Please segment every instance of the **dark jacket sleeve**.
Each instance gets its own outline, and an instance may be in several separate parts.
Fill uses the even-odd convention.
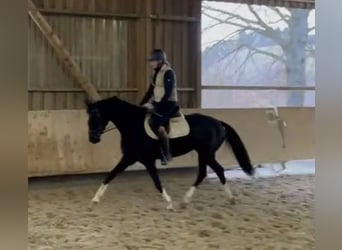
[[[152,97],[153,93],[154,87],[151,83],[147,91],[141,101],[139,105],[142,105],[149,101],[149,99]]]
[[[171,95],[175,84],[175,76],[172,70],[168,70],[165,72],[164,79],[164,85],[165,93],[161,100],[162,103],[167,101]]]

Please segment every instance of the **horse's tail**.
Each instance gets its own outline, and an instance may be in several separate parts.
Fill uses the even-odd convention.
[[[225,129],[226,133],[225,135],[226,143],[229,143],[236,158],[243,171],[248,175],[250,176],[254,176],[255,172],[255,170],[252,165],[246,148],[245,147],[240,137],[233,127],[222,121],[221,122],[222,125]]]

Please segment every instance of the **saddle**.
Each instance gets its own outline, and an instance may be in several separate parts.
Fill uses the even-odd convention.
[[[165,127],[166,130],[169,138],[172,139],[187,136],[190,132],[190,128],[188,123],[185,118],[184,114],[179,110],[181,109],[178,109],[170,116],[168,124]],[[157,140],[158,138],[157,134],[153,131],[150,123],[152,114],[148,113],[145,118],[144,125],[145,132],[146,132],[148,136],[152,138]]]

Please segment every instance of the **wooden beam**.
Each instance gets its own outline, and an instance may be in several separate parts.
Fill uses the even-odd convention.
[[[200,23],[200,18],[196,17],[192,17],[178,16],[173,16],[155,15],[150,15],[150,18],[153,20],[164,21],[168,21],[185,22],[191,22]]]
[[[295,91],[315,90],[315,86],[303,86],[299,85],[277,86],[268,86],[264,85],[258,86],[238,85],[202,85],[201,89],[212,90],[275,90],[294,91]]]
[[[33,89],[29,89],[28,92],[82,92],[85,90],[81,89],[63,89],[65,88],[57,89],[40,88],[37,88]],[[137,89],[124,89],[126,88],[120,89],[111,88],[107,89],[99,89],[96,91],[101,92],[136,92],[139,90]]]
[[[88,11],[68,10],[61,10],[46,8],[40,8],[37,10],[44,14],[49,15],[62,15],[73,16],[90,17],[109,18],[115,18],[132,19],[136,19],[141,18],[141,17],[135,14],[126,14],[116,13],[98,12]]]
[[[143,20],[146,32],[146,39],[145,56],[145,60],[148,58],[150,53],[153,48],[153,30],[152,21],[150,17],[149,16],[151,15],[152,11],[152,1],[154,0],[145,0],[145,4],[144,15],[147,17],[143,19]],[[145,78],[147,83],[149,81],[150,71],[150,67],[149,63],[146,62],[146,75]]]
[[[152,21],[150,17],[149,17],[152,11],[152,0],[141,0],[136,2],[136,11],[138,15],[143,17],[137,23],[137,38],[136,42],[137,54],[137,66],[136,79],[138,90],[139,88],[138,94],[138,98],[141,98],[145,92],[148,86],[149,79],[150,73],[149,65],[147,61],[148,56],[152,48]]]
[[[190,24],[195,26],[195,30],[194,34],[190,34],[190,36],[194,36],[194,38],[189,40],[195,41],[195,45],[189,45],[189,49],[194,50],[193,56],[196,63],[195,78],[196,85],[194,86],[196,89],[195,99],[195,103],[194,107],[197,108],[201,108],[202,102],[201,93],[202,87],[201,89],[202,78],[201,73],[202,75],[202,52],[201,48],[202,44],[201,45],[202,37],[201,22],[199,23],[191,23],[193,24]],[[202,13],[201,11],[202,4],[201,6],[201,1],[191,0],[191,13],[193,17],[194,15],[197,19],[201,20]]]
[[[57,89],[39,88],[35,88],[33,89],[28,89],[28,92],[69,92],[82,92],[85,90],[81,89],[63,89],[65,88]],[[131,92],[138,92],[138,89],[136,88],[118,88],[120,89],[114,88],[110,88],[108,89],[99,89],[96,91],[101,92],[122,92],[126,93]],[[195,90],[195,88],[178,88],[178,91],[181,92],[194,92]]]
[[[315,0],[282,0],[285,2],[300,3],[306,3],[315,4]]]
[[[81,71],[79,67],[76,63],[72,58],[70,54],[63,45],[62,41],[60,39],[49,24],[41,14],[31,0],[28,0],[28,13],[31,18],[41,31],[52,47],[55,49],[56,53],[65,69],[69,71],[75,82],[88,94],[90,101],[94,102],[101,99],[101,97],[93,85],[86,77]]]
[[[250,4],[257,5],[261,5],[279,7],[299,8],[308,9],[315,9],[315,0],[218,0],[221,2],[225,2],[241,4],[245,4],[252,5]],[[218,1],[216,0],[206,0],[209,1]]]
[[[88,11],[66,10],[67,9],[62,10],[47,8],[39,8],[38,11],[43,14],[50,15],[62,15],[69,16],[92,17],[106,18],[129,19],[138,19],[149,18],[153,20],[169,21],[188,22],[200,22],[200,19],[199,19],[195,17],[175,16],[152,14],[151,14],[147,16],[143,13],[140,15],[128,13],[127,14],[119,13],[96,12]]]
[[[194,88],[182,88],[178,87],[177,90],[180,92],[194,92],[197,90]]]

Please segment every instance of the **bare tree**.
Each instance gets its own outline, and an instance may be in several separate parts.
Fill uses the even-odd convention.
[[[281,12],[277,7],[268,7],[280,18],[274,22],[268,22],[261,17],[253,6],[248,5],[248,9],[254,18],[249,18],[236,14],[236,11],[231,11],[223,9],[214,8],[209,4],[203,4],[202,14],[215,22],[209,26],[204,28],[201,32],[205,32],[220,24],[228,24],[233,25],[238,29],[233,34],[229,34],[221,40],[226,40],[237,34],[241,34],[241,32],[251,31],[270,39],[281,48],[283,53],[276,53],[258,48],[246,43],[237,43],[237,49],[226,54],[228,56],[241,49],[248,49],[244,63],[251,57],[256,54],[262,54],[273,58],[274,62],[281,62],[285,66],[288,85],[306,85],[306,58],[313,55],[314,47],[308,47],[308,33],[315,28],[308,26],[308,18],[310,10],[300,9],[292,9],[288,8],[286,13]],[[299,106],[303,105],[304,100],[304,96],[302,92],[289,93],[288,104]],[[287,33],[285,37],[283,31],[272,27],[272,24],[282,22],[287,25]]]

